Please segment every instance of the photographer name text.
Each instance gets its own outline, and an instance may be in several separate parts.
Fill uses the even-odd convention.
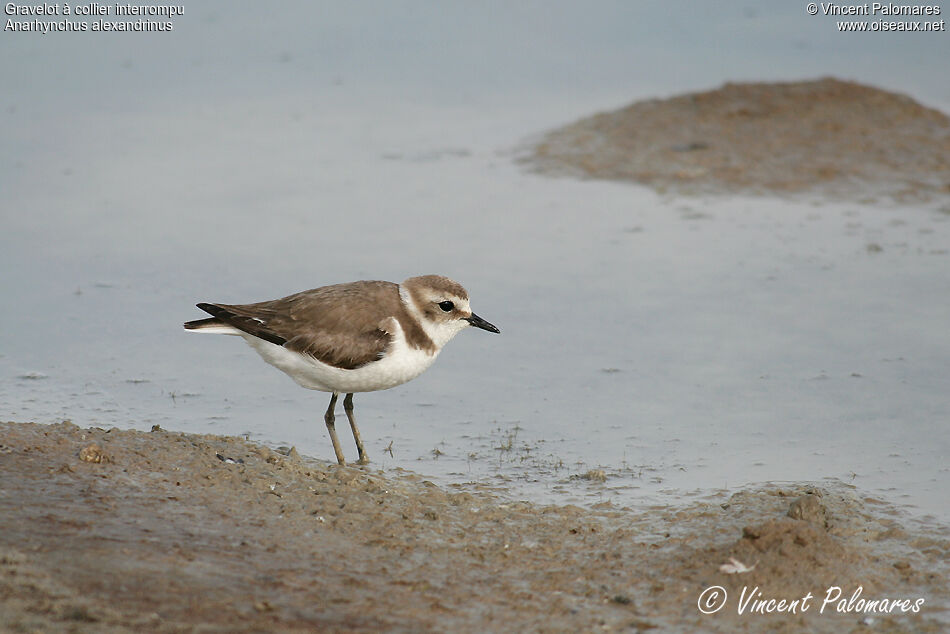
[[[735,606],[737,614],[804,614],[817,607],[817,614],[835,613],[844,614],[885,615],[893,615],[905,613],[919,613],[925,602],[924,598],[878,597],[864,598],[864,586],[858,586],[849,596],[840,586],[830,586],[821,593],[822,598],[816,600],[816,595],[809,591],[803,596],[793,598],[779,597],[770,597],[764,594],[758,586],[753,587],[743,586]],[[728,592],[721,586],[712,586],[707,588],[700,594],[697,604],[700,611],[705,614],[714,614],[728,605]]]

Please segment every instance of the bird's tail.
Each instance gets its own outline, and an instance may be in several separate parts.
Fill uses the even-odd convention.
[[[241,334],[241,331],[223,322],[219,319],[214,317],[185,322],[183,326],[185,330],[211,334],[225,334],[236,335]]]

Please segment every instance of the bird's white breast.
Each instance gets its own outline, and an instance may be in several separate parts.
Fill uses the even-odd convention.
[[[320,391],[344,393],[376,391],[394,387],[413,379],[432,365],[439,353],[439,348],[431,353],[408,345],[403,330],[393,318],[393,341],[382,358],[355,369],[343,369],[328,365],[308,355],[298,353],[246,333],[239,333],[260,355],[264,360],[286,373],[296,382],[303,387]]]

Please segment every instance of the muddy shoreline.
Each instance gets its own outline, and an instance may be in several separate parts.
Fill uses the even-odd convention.
[[[482,492],[439,487],[412,472],[343,467],[263,447],[238,438],[172,432],[82,429],[68,423],[52,425],[0,422],[0,631],[20,632],[599,631],[695,630],[740,631],[780,630],[917,632],[944,631],[948,624],[950,531],[945,527],[922,527],[885,503],[844,484],[834,487],[764,485],[684,505],[586,509],[574,506],[541,506]],[[822,600],[833,585],[849,600],[860,586],[864,599],[924,600],[917,611],[863,614],[855,601],[840,614],[834,602],[819,615]],[[738,596],[758,586],[762,600],[814,596],[809,610],[795,614],[738,614]],[[702,591],[718,585],[729,595],[723,610],[704,616],[696,606]],[[729,575],[720,568],[732,558],[752,570]]]
[[[889,201],[913,204],[947,200],[950,193],[950,120],[945,113],[924,106],[907,96],[833,77],[809,81],[762,83],[728,83],[714,90],[636,102],[620,109],[590,116],[546,133],[528,147],[521,161],[535,172],[550,175],[633,182],[647,185],[661,192],[695,195],[739,193],[788,196],[803,195],[871,203]]]

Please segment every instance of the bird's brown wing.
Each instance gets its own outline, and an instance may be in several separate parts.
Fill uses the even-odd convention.
[[[197,306],[225,323],[264,340],[313,357],[326,364],[343,369],[355,369],[380,358],[392,341],[392,335],[384,330],[384,320],[391,316],[401,315],[404,311],[396,284],[378,281],[363,281],[323,287],[302,292],[279,299],[251,304],[237,305],[202,303]]]

